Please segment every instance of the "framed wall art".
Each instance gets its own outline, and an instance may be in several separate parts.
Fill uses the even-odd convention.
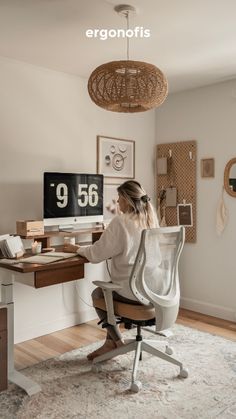
[[[178,204],[177,207],[177,217],[178,225],[189,227],[192,227],[193,225],[192,206],[191,202],[187,204]]]
[[[97,136],[97,173],[102,174],[106,177],[113,178],[124,178],[131,179],[135,177],[135,142],[131,140],[120,139],[111,137]]]
[[[214,177],[214,170],[215,172],[214,165],[214,158],[208,158],[206,159],[201,159],[201,177],[205,178]]]

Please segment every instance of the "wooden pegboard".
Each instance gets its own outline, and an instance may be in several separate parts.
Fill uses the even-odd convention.
[[[167,174],[164,175],[158,174],[156,169],[156,183],[157,197],[159,197],[162,189],[165,189],[171,186],[171,184],[177,188],[177,203],[180,204],[185,200],[186,204],[191,203],[192,205],[193,223],[193,227],[186,227],[186,242],[196,242],[196,171],[197,149],[196,141],[185,141],[187,142],[166,143],[157,145],[157,158],[162,157],[167,157],[168,167]],[[177,225],[177,207],[165,207],[165,216],[166,224],[170,226],[173,225]],[[163,215],[165,200],[163,200],[160,207],[161,215]],[[171,160],[172,170],[170,170],[170,162]],[[170,154],[171,152],[172,159],[170,159]],[[157,201],[157,207],[158,205],[158,199]]]

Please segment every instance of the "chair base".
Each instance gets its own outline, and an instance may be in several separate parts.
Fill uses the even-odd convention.
[[[115,357],[119,355],[125,354],[132,351],[136,351],[135,352],[133,367],[132,372],[131,391],[138,392],[141,387],[141,383],[136,380],[137,373],[139,361],[141,358],[142,351],[148,352],[152,355],[178,366],[180,369],[179,377],[187,378],[188,374],[187,370],[183,368],[183,365],[180,361],[167,354],[171,352],[170,348],[166,345],[166,352],[161,351],[153,345],[160,343],[160,341],[154,340],[153,341],[142,339],[140,336],[141,340],[134,339],[130,339],[125,341],[124,345],[95,358],[94,357],[93,364],[95,370],[96,368],[95,366],[102,362],[106,361]]]

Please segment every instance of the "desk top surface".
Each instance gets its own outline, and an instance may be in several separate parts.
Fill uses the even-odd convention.
[[[40,271],[48,271],[53,270],[60,269],[72,266],[81,265],[88,262],[88,260],[79,255],[74,257],[46,264],[35,264],[19,262],[20,263],[9,264],[1,263],[1,258],[0,261],[0,268],[3,268],[12,271],[23,273],[30,273]],[[56,246],[56,250],[58,251],[62,251],[62,246]],[[31,253],[27,253],[25,257],[33,256],[32,255]]]

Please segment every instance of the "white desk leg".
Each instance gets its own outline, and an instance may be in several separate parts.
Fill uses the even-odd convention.
[[[19,372],[15,370],[14,365],[14,309],[13,292],[14,274],[9,273],[9,278],[3,278],[1,286],[1,302],[7,305],[8,313],[8,380],[12,382],[20,387],[25,390],[28,395],[32,395],[37,393],[41,391],[41,387],[36,383]]]

